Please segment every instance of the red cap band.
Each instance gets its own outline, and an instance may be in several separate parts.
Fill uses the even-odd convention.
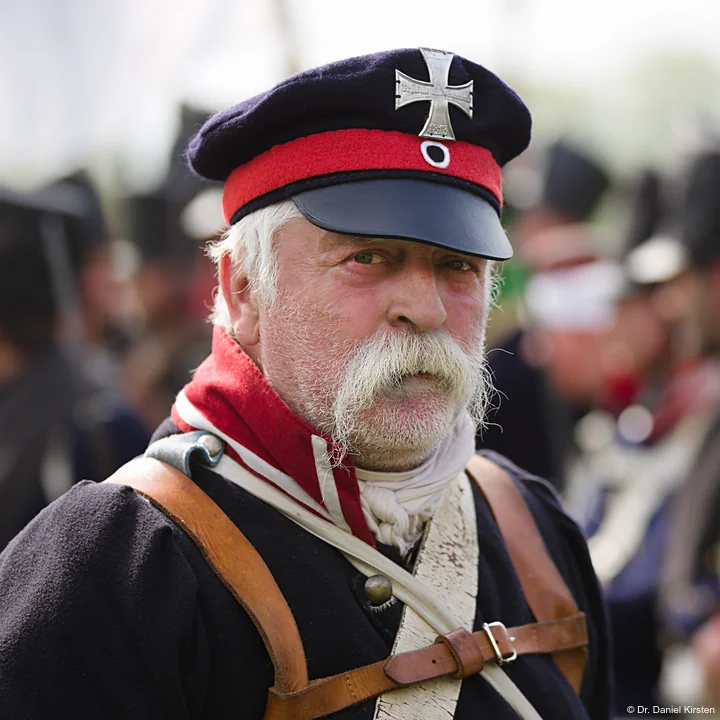
[[[364,129],[345,129],[325,132],[303,137],[274,147],[234,170],[226,180],[223,196],[223,214],[228,223],[239,209],[256,198],[295,182],[334,173],[358,171],[387,170],[419,171],[455,177],[478,185],[487,190],[502,204],[502,178],[500,168],[488,149],[462,141],[435,142],[402,132]],[[432,155],[432,145],[442,145],[438,152],[444,156],[440,162],[434,161]]]

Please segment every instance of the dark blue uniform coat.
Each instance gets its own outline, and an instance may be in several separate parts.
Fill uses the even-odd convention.
[[[263,715],[268,688],[273,682],[273,668],[255,627],[182,530],[129,488],[84,482],[44,510],[0,556],[0,717],[6,720],[52,718],[56,720],[222,720],[259,720]],[[334,548],[311,535],[267,505],[210,470],[198,466],[192,477],[225,511],[262,555],[295,615],[306,652],[310,678],[319,678],[381,660],[389,656],[401,613],[400,603],[378,614],[371,611],[363,595],[364,577]],[[610,703],[607,632],[603,604],[582,536],[573,522],[561,510],[551,488],[506,463],[533,514],[551,554],[581,609],[589,614],[590,649],[581,698],[576,696],[549,656],[525,656],[504,667],[545,720],[580,718],[608,720]],[[484,622],[503,621],[508,627],[533,622],[500,535],[480,493],[475,491],[481,559],[475,630]],[[517,718],[516,714],[481,677],[465,679],[455,715],[460,720]],[[344,720],[371,720],[375,701],[371,700],[333,715]],[[177,431],[168,421],[158,434]],[[393,548],[381,548],[393,557]]]

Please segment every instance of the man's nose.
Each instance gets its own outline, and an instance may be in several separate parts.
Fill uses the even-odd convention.
[[[388,320],[393,327],[405,327],[409,326],[418,331],[431,331],[440,327],[446,320],[447,314],[444,304],[438,290],[434,268],[431,263],[409,263],[396,275],[391,302],[388,309]]]

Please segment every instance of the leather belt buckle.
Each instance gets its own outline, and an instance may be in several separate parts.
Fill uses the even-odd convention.
[[[497,664],[502,665],[514,661],[518,656],[513,644],[515,638],[510,636],[506,627],[502,622],[495,622],[482,624],[482,629],[486,634],[494,652],[495,652]],[[501,629],[504,634],[508,644],[511,649],[510,653],[504,655],[501,650],[500,646],[493,633],[493,628]]]

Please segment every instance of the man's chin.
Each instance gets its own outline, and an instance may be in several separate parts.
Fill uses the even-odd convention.
[[[401,403],[408,405],[424,401],[438,405],[447,405],[449,401],[447,389],[439,377],[428,373],[419,373],[405,376],[398,385],[378,391],[373,401],[373,405],[384,407],[390,404]]]
[[[449,406],[446,398],[440,399],[437,393],[415,393],[401,400],[382,399],[375,402],[373,407],[362,413],[360,425],[379,441],[385,438],[388,445],[407,444],[408,446],[429,444],[433,446],[451,432],[458,414],[457,408]]]

